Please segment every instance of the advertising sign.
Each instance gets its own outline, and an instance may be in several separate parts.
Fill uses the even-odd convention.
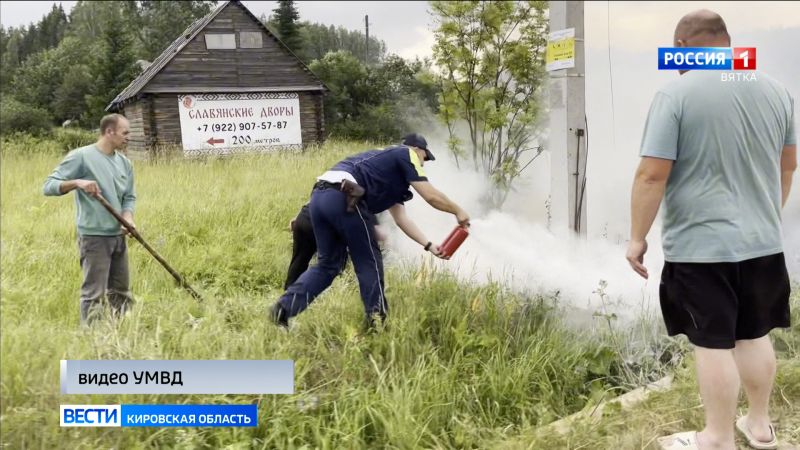
[[[300,118],[299,97],[297,93],[249,93],[245,94],[210,94],[182,95],[178,97],[183,150],[186,156],[212,154],[225,154],[243,152],[265,152],[286,149],[300,149],[302,144]]]

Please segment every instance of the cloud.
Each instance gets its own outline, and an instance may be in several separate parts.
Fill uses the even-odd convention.
[[[51,11],[53,4],[61,4],[65,12],[68,14],[77,1],[44,1],[40,2],[22,1],[7,1],[5,0],[0,3],[0,21],[5,28],[25,26],[38,22]]]
[[[435,43],[434,33],[428,28],[423,26],[418,26],[413,28],[407,45],[398,50],[394,51],[390,48],[389,51],[396,53],[403,58],[414,59],[416,56],[422,59],[426,57],[432,57],[433,53],[433,47]]]
[[[726,22],[728,29],[734,40],[742,34],[760,31],[800,27],[800,3],[794,2],[678,2],[585,2],[585,27],[587,48],[607,48],[609,37],[609,26],[611,44],[615,49],[633,51],[650,50],[659,46],[668,46],[672,44],[674,28],[680,18],[688,12],[705,8],[719,13]]]

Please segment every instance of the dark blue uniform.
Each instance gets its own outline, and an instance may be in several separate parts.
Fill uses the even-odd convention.
[[[347,212],[346,195],[334,185],[319,185],[312,193],[310,204],[311,219],[318,249],[318,264],[305,272],[286,291],[279,301],[287,319],[301,313],[322,292],[329,286],[340,271],[348,250],[359,282],[360,291],[367,317],[377,314],[385,318],[389,308],[384,293],[383,261],[374,232],[374,223],[369,216],[386,210],[411,198],[410,183],[416,181],[427,181],[416,153],[406,146],[396,146],[381,150],[372,150],[352,156],[336,164],[331,170],[348,172],[366,192],[355,212]]]

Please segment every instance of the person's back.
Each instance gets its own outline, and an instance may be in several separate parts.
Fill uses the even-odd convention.
[[[672,116],[677,123],[678,136],[644,132],[652,139],[643,141],[642,149],[645,155],[675,159],[665,195],[663,230],[664,249],[667,260],[681,262],[740,261],[782,251],[780,224],[781,205],[780,168],[781,153],[792,121],[793,101],[787,90],[779,83],[764,73],[756,72],[747,80],[722,81],[718,71],[690,71],[659,91],[651,109],[651,114]]]
[[[735,430],[739,431],[753,448],[774,449],[780,447],[769,417],[769,401],[776,370],[774,350],[768,335],[772,329],[791,326],[790,297],[791,287],[782,249],[781,210],[788,197],[797,164],[793,101],[786,89],[765,74],[754,72],[729,80],[738,73],[678,69],[681,77],[656,93],[648,115],[631,196],[631,237],[625,257],[633,270],[646,279],[650,275],[643,261],[648,248],[646,238],[664,198],[663,228],[664,263],[659,284],[659,302],[668,336],[685,335],[695,347],[697,378],[705,414],[704,429],[683,431],[656,440],[663,450],[710,448],[735,450]],[[698,10],[683,16],[675,27],[673,46],[689,48],[732,46],[723,18],[710,10]],[[747,413],[737,419],[740,381],[746,390],[748,405]]]
[[[413,181],[426,181],[427,179],[418,158],[410,147],[399,145],[383,149],[371,150],[354,155],[343,160],[336,164],[331,170],[348,172],[353,176],[358,184],[366,189],[364,199],[370,212],[376,214],[384,211],[396,203],[401,198],[406,200],[410,199],[409,183]]]

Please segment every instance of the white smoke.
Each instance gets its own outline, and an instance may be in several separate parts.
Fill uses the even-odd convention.
[[[434,117],[418,115],[419,126],[413,130],[425,135],[438,160],[424,165],[431,182],[467,210],[472,218],[470,236],[450,261],[435,261],[468,281],[499,281],[516,290],[546,293],[559,292],[562,300],[576,307],[598,310],[601,298],[594,292],[602,280],[608,281],[606,292],[612,300],[618,300],[617,310],[635,313],[639,306],[649,309],[657,308],[658,287],[663,258],[660,237],[660,217],[648,235],[649,249],[644,261],[651,277],[645,281],[632,271],[624,258],[630,225],[630,193],[644,124],[651,100],[658,89],[676,77],[676,73],[656,70],[654,56],[659,46],[670,45],[674,25],[681,16],[695,8],[686,3],[677,5],[665,3],[645,7],[657,10],[658,32],[643,33],[625,26],[638,21],[633,19],[636,8],[615,8],[607,15],[608,5],[586,2],[586,17],[599,17],[605,20],[586,20],[586,110],[588,126],[587,203],[588,240],[577,239],[564,230],[547,230],[547,211],[545,205],[550,189],[550,160],[547,152],[535,161],[516,185],[517,189],[499,211],[489,211],[482,200],[483,193],[489,188],[489,180],[462,165],[461,170],[456,169],[446,150],[447,134]],[[800,27],[781,19],[784,28],[774,28],[750,21],[749,15],[734,10],[738,7],[719,4],[714,7],[727,19],[735,43],[759,48],[759,67],[784,84],[796,100],[800,97],[800,78],[794,76],[800,67],[789,57],[791,43],[800,39]],[[783,215],[786,261],[793,280],[800,278],[800,182],[796,181]],[[433,242],[441,243],[455,225],[454,216],[434,210],[418,196],[407,204],[409,214]],[[390,262],[418,262],[427,256],[419,246],[390,224]],[[381,223],[392,224],[388,215]]]
[[[549,158],[546,154],[536,160],[500,210],[489,210],[482,199],[491,186],[487,178],[469,168],[458,168],[444,149],[444,141],[439,133],[425,135],[436,155],[436,161],[426,163],[424,168],[432,184],[465,209],[471,216],[470,236],[449,261],[436,260],[435,264],[455,273],[464,280],[479,283],[497,281],[516,291],[547,294],[558,292],[561,300],[569,305],[594,311],[602,306],[600,296],[594,293],[603,279],[608,283],[606,291],[618,312],[629,311],[640,306],[651,306],[656,297],[662,261],[658,230],[654,230],[645,262],[650,272],[650,278],[647,282],[634,273],[625,259],[625,242],[615,243],[600,239],[582,240],[566,232],[548,231],[545,204],[549,190]],[[454,216],[434,209],[418,196],[406,204],[409,215],[434,243],[441,244],[456,225]],[[395,226],[388,215],[381,220],[389,229],[390,262],[418,263],[427,255],[418,244],[409,239]]]

